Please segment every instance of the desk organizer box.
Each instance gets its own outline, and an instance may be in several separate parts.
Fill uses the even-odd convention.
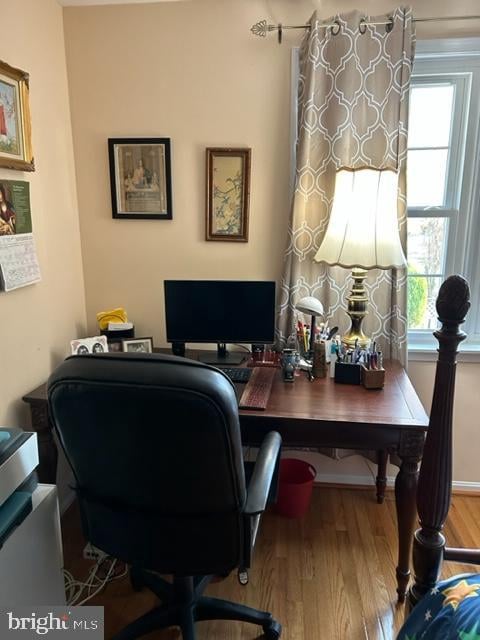
[[[354,384],[358,385],[361,384],[362,378],[361,378],[363,366],[359,364],[336,362],[335,367],[334,381],[337,383],[348,384]]]
[[[110,331],[106,329],[100,331],[101,335],[106,335],[109,347],[109,351],[113,351],[113,352],[122,350],[122,339],[130,339],[135,337],[135,330],[133,326],[131,329],[128,329],[116,331]]]
[[[383,369],[370,370],[362,366],[362,382],[363,386],[367,389],[380,389],[384,387],[385,375],[385,370]]]

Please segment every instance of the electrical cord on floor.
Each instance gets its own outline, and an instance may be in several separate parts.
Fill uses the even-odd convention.
[[[64,569],[65,588],[67,604],[70,605],[81,606],[103,590],[108,583],[126,576],[128,572],[128,567],[125,563],[124,569],[115,574],[115,568],[122,565],[116,559],[109,556],[96,562],[91,568],[85,582],[76,580],[70,572]],[[103,577],[100,577],[99,573],[103,573]],[[80,600],[83,594],[86,597]]]

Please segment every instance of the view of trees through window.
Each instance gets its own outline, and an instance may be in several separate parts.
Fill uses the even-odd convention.
[[[451,82],[434,82],[414,83],[411,89],[408,158],[408,307],[409,329],[431,329],[437,326],[435,302],[445,271],[452,198],[449,189],[451,181],[449,171],[455,91],[455,85]]]

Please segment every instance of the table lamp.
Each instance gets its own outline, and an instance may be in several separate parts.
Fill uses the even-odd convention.
[[[361,169],[355,171],[342,169],[337,172],[332,210],[326,233],[313,260],[352,269],[354,283],[348,299],[347,312],[351,320],[351,327],[341,340],[349,347],[354,347],[357,341],[359,346],[364,347],[368,345],[369,339],[362,330],[362,322],[367,313],[368,298],[364,283],[368,270],[373,268],[388,269],[406,266],[406,260],[400,241],[397,217],[398,174],[390,170]]]
[[[310,336],[310,346],[309,344],[310,351],[313,351],[315,338],[315,320],[317,316],[323,316],[324,310],[322,303],[316,298],[311,296],[307,296],[300,299],[295,305],[295,309],[303,313],[311,315]]]

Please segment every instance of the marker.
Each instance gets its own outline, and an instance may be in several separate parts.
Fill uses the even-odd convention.
[[[336,334],[338,330],[338,326],[336,326],[329,330],[327,337],[327,340],[331,340],[335,334]]]

